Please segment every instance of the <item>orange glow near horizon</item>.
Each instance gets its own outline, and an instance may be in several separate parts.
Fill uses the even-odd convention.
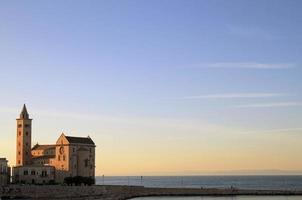
[[[81,115],[81,117],[68,118],[64,115],[52,116],[47,113],[40,116],[34,116],[33,133],[33,143],[48,144],[54,143],[61,134],[50,134],[52,132],[61,132],[52,128],[53,124],[59,126],[74,127],[74,129],[66,130],[67,135],[86,136],[80,133],[90,129],[95,134],[89,134],[96,144],[96,175],[104,175],[196,175],[227,174],[250,174],[265,173],[269,174],[298,173],[302,172],[302,161],[299,157],[302,145],[302,136],[298,134],[300,130],[266,131],[245,130],[221,126],[195,120],[183,119],[150,119],[102,117],[98,116],[91,118]],[[1,157],[8,157],[10,165],[15,165],[15,124],[11,120],[5,119],[10,124],[5,129],[11,133],[0,140]],[[48,134],[39,134],[43,132]]]

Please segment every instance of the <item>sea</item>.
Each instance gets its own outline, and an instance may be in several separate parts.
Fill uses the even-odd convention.
[[[258,189],[281,190],[302,190],[302,176],[127,176],[97,176],[96,179],[96,185],[123,185],[138,186],[153,187],[176,188],[180,187],[187,188],[229,188],[231,187],[241,189]]]
[[[121,176],[109,177],[103,176],[105,177],[96,177],[96,184],[101,185],[121,185],[138,186],[153,187],[176,188],[229,188],[231,187],[241,189],[258,189],[281,190],[302,190],[302,176],[127,176],[129,177]],[[302,200],[302,196],[234,196],[230,197],[150,197],[136,198],[132,200]]]

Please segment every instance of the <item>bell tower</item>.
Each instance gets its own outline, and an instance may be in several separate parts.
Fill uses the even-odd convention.
[[[27,111],[26,105],[24,104],[22,111],[21,110],[20,116],[17,120],[17,143],[16,162],[16,166],[30,165],[32,156],[31,155],[31,145],[32,123],[32,119],[29,118],[29,115]]]

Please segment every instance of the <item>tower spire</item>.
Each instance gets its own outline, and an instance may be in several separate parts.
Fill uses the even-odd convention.
[[[24,103],[22,110],[20,114],[20,119],[29,119],[29,115],[27,111],[26,105]]]

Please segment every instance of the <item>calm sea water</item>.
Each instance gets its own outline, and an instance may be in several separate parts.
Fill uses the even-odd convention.
[[[302,196],[253,196],[238,196],[234,197],[154,197],[138,198],[132,199],[135,200],[183,200],[181,199],[188,200],[301,200],[302,198]]]
[[[96,177],[96,184],[101,185],[130,185],[150,187],[176,187],[199,188],[201,187],[206,188],[224,188],[235,187],[241,189],[267,189],[298,190],[302,190],[302,176],[182,176],[156,176],[134,177],[135,176],[127,177],[107,177]],[[246,196],[244,199],[249,200]],[[204,198],[203,198],[203,200],[208,200]],[[298,199],[302,199],[301,197]],[[220,200],[224,200],[223,198]]]

